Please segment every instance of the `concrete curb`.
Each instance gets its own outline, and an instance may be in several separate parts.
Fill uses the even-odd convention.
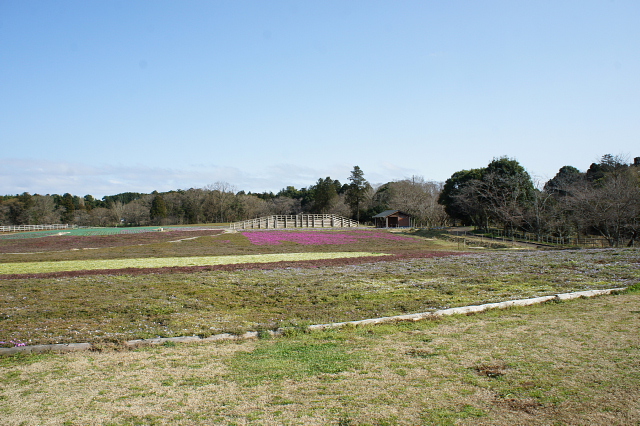
[[[10,348],[0,348],[0,355],[11,355],[19,353],[39,353],[52,352],[65,353],[70,352],[90,350],[93,346],[89,343],[72,343],[68,344],[56,344],[42,345],[22,346]]]
[[[429,312],[377,318],[354,321],[311,325],[305,328],[312,331],[348,327],[354,327],[404,321],[418,321],[426,319],[452,315],[463,315],[482,312],[493,309],[504,309],[512,307],[527,306],[552,301],[561,301],[605,295],[624,290],[627,288],[614,288],[612,289],[583,291],[494,303],[453,308]],[[174,343],[213,342],[231,340],[241,340],[258,339],[259,332],[247,332],[241,335],[237,335],[226,333],[203,338],[196,336],[191,336],[164,338],[140,339],[127,341],[122,344],[128,348],[134,348],[166,344],[168,342]],[[0,356],[7,356],[22,353],[26,354],[51,352],[64,353],[90,350],[94,348],[91,343],[72,343],[68,344],[59,344],[24,346],[8,348],[0,348]],[[285,329],[281,328],[274,331],[269,330],[264,332],[272,336],[276,336],[285,334]]]

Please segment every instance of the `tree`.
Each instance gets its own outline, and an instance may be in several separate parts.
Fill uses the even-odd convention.
[[[271,214],[282,215],[294,215],[298,214],[302,212],[302,206],[300,198],[291,198],[287,196],[278,196],[272,200],[270,208]]]
[[[6,219],[8,225],[18,225],[29,224],[29,220],[28,211],[25,207],[25,204],[16,197],[15,198],[11,198],[3,202],[2,205],[4,211],[4,215]]]
[[[587,184],[584,173],[572,166],[563,166],[554,177],[544,184],[543,190],[536,192],[534,201],[527,215],[528,230],[533,232],[540,238],[545,234],[549,233],[557,237],[569,237],[577,231],[575,216],[572,211],[571,200],[575,191]]]
[[[446,213],[455,221],[459,221],[466,225],[473,224],[478,226],[482,226],[484,222],[481,217],[479,221],[478,216],[480,206],[478,201],[472,188],[473,182],[481,180],[483,169],[472,169],[470,170],[462,170],[454,173],[450,178],[446,180],[442,190],[438,198],[438,203],[444,206]]]
[[[611,154],[604,154],[599,163],[592,163],[586,173],[587,180],[594,182],[600,182],[605,176],[624,170],[629,166],[626,163],[626,159],[621,156],[615,156]]]
[[[104,202],[97,200],[91,195],[88,194],[83,197],[85,209],[88,211],[90,211],[94,208],[100,207],[104,207]]]
[[[325,214],[329,212],[339,200],[338,190],[341,186],[337,180],[332,180],[329,176],[324,179],[319,179],[318,181],[311,189],[313,201],[312,208],[312,212],[317,213]]]
[[[582,228],[584,232],[596,232],[607,240],[610,246],[620,246],[625,238],[629,238],[631,245],[637,237],[640,229],[640,191],[637,168],[612,169],[593,182],[579,182],[570,189],[572,194],[567,203],[573,218]]]
[[[495,158],[487,167],[480,169],[465,170],[455,173],[446,182],[438,201],[445,206],[447,213],[454,219],[483,228],[488,228],[490,221],[501,225],[506,231],[511,232],[523,223],[525,211],[534,198],[534,187],[530,176],[526,171],[516,160],[505,157]]]
[[[534,187],[530,176],[526,171],[516,160],[502,157],[492,161],[483,172],[481,183],[478,187],[482,203],[487,210],[491,219],[497,223],[501,223],[505,231],[510,233],[523,223],[525,212],[530,205],[534,198]]]
[[[110,212],[111,210],[112,219],[116,224],[120,224],[124,221],[125,209],[125,204],[118,200],[110,202],[109,207]]]
[[[434,227],[432,226],[442,225],[446,218],[443,206],[437,202],[440,193],[442,189],[442,183],[425,181],[423,177],[419,176],[414,176],[410,179],[406,179],[387,183],[377,190],[377,199],[387,198],[385,208],[397,209],[402,211],[411,215],[415,224],[419,226]]]
[[[113,210],[108,209],[103,207],[95,207],[89,212],[91,225],[103,227],[116,225],[119,221],[115,219],[114,215]]]
[[[563,166],[553,178],[544,184],[544,191],[551,194],[563,196],[570,195],[567,191],[569,187],[581,180],[586,176],[576,168],[572,166]]]
[[[167,208],[163,196],[159,194],[154,196],[152,201],[150,211],[150,215],[151,221],[157,224],[161,224],[162,220],[167,217]]]
[[[372,190],[371,186],[368,181],[364,177],[364,173],[357,164],[352,171],[348,179],[350,182],[345,192],[345,201],[350,207],[353,215],[358,222],[360,221],[360,216],[361,208],[367,196]]]
[[[250,194],[237,194],[236,197],[239,207],[236,212],[239,216],[235,220],[244,220],[274,214],[269,210],[272,204],[258,195]]]
[[[55,224],[60,222],[60,214],[56,209],[54,197],[47,195],[42,196],[40,195],[33,195],[33,203],[32,207],[28,209],[29,222],[33,224]]]
[[[123,204],[127,204],[133,201],[141,198],[144,194],[139,193],[135,192],[126,192],[110,196],[106,196],[102,199],[105,204],[110,205],[115,202],[118,201]]]
[[[123,217],[125,225],[136,226],[142,226],[147,225],[150,219],[150,207],[149,196],[135,200],[123,206]]]
[[[211,185],[207,185],[205,188],[205,193],[204,212],[205,218],[208,222],[221,223],[230,221],[232,219],[234,207],[237,207],[236,202],[235,188],[227,182],[218,181]]]
[[[190,188],[182,193],[182,204],[181,209],[184,215],[185,221],[190,224],[200,223],[204,221],[203,208],[205,200],[205,192],[201,189]]]
[[[597,234],[605,238],[611,246],[621,245],[625,239],[629,238],[629,244],[633,244],[638,235],[640,223],[640,161],[634,160],[634,164],[627,164],[624,158],[607,154],[602,157],[599,163],[592,163],[585,174],[570,166],[563,167],[554,178],[545,184],[544,192],[552,196],[551,213],[547,218],[547,229],[555,235],[564,236],[576,234]]]
[[[62,197],[61,203],[62,211],[61,221],[68,224],[73,223],[74,219],[75,205],[73,196],[69,193],[65,193]]]

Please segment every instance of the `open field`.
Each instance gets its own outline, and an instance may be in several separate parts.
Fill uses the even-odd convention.
[[[227,233],[218,229],[205,230],[200,228],[175,230],[168,229],[163,232],[150,232],[115,235],[95,235],[83,236],[57,235],[40,238],[18,239],[0,239],[0,263],[77,260],[172,257],[240,255],[253,254],[348,251],[392,253],[412,253],[428,251],[454,249],[455,245],[448,242],[394,234],[384,231],[363,229],[345,230],[279,231],[251,231]]]
[[[0,277],[0,345],[91,342],[98,352],[17,356],[0,359],[0,413],[4,424],[371,424],[637,424],[640,420],[639,396],[640,324],[640,250],[634,249],[458,252],[456,242],[372,230],[221,233],[218,229],[97,236],[58,236],[26,240],[24,247],[11,240],[0,240],[0,262],[17,274]],[[303,334],[303,325],[363,319],[576,291],[631,286],[636,290],[624,294],[470,316]],[[237,343],[196,344],[125,350],[119,345],[123,340],[265,330],[290,326],[285,337]],[[101,261],[113,268],[87,271],[38,272],[38,267],[53,263],[82,266]],[[233,258],[250,259],[250,263],[214,265]],[[285,261],[262,261],[272,256],[293,257]],[[132,267],[133,262],[147,262],[145,269]],[[208,258],[199,265],[177,265]],[[327,258],[297,261],[306,256]],[[72,243],[64,238],[83,238]]]
[[[20,261],[6,263],[1,266],[27,275],[10,275],[0,280],[0,341],[33,344],[87,342],[112,345],[129,339],[197,335],[204,337],[225,332],[236,333],[299,325],[371,318],[576,291],[626,286],[640,279],[640,267],[637,250],[518,252],[509,251],[469,254],[452,252],[450,243],[392,234],[381,231],[346,231],[308,232],[289,231],[285,234],[262,232],[246,233],[186,236],[168,241],[84,250],[52,250],[58,240],[52,240],[51,250],[27,255],[3,254],[4,259],[17,257]],[[225,254],[211,259],[208,266],[162,267],[113,269],[55,274],[32,274],[34,268],[52,265],[51,255],[59,257],[56,265],[108,262],[126,267],[128,262],[173,262],[194,263],[203,257],[186,256],[174,257],[178,253],[213,253]],[[345,253],[342,258],[270,263],[271,256],[332,256]],[[214,263],[238,258],[238,252],[253,262],[219,266]],[[383,257],[362,257],[364,249],[391,254]],[[130,252],[145,254],[149,257],[133,257]],[[114,258],[115,253],[128,253],[119,259]],[[256,256],[264,256],[264,263],[256,262]],[[90,253],[96,256],[94,262],[86,258]]]
[[[640,294],[634,293],[585,299],[419,322],[310,333],[265,340],[156,347],[125,351],[109,351],[60,355],[48,354],[0,358],[0,414],[5,425],[210,425],[419,425],[632,425],[640,423],[640,333],[636,332],[640,319]]]

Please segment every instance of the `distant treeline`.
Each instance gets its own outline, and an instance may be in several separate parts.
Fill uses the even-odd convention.
[[[163,192],[143,193],[129,192],[106,196],[99,200],[90,195],[82,197],[66,193],[62,195],[32,195],[28,193],[0,197],[0,224],[7,225],[68,223],[83,226],[112,226],[171,225],[205,223],[224,223],[271,215],[294,215],[302,213],[336,214],[366,222],[370,221],[372,216],[392,207],[412,214],[417,224],[424,226],[445,225],[447,218],[443,207],[436,202],[443,184],[435,182],[428,182],[419,177],[387,183],[375,189],[369,184],[360,168],[356,165],[346,183],[327,177],[308,187],[298,189],[290,185],[276,193],[271,192],[255,193],[239,191],[229,183],[219,182],[200,188]]]
[[[419,176],[387,183],[375,188],[368,183],[359,167],[355,166],[346,184],[327,176],[306,188],[285,187],[276,194],[271,192],[255,193],[238,190],[224,181],[203,187],[147,194],[130,192],[106,196],[99,201],[92,196],[20,194],[0,197],[0,225],[68,223],[83,226],[115,226],[163,225],[230,222],[270,215],[293,215],[303,213],[328,213],[350,217],[365,223],[371,222],[373,216],[385,210],[400,210],[411,215],[416,226],[435,227],[453,224],[471,225],[483,229],[498,227],[507,232],[524,231],[560,237],[595,234],[602,236],[612,245],[631,244],[637,239],[640,226],[640,156],[630,164],[623,158],[607,154],[583,172],[571,166],[562,167],[554,178],[545,183],[534,184],[530,176],[516,160],[505,157],[497,158],[484,168],[457,171],[445,183],[428,181]]]

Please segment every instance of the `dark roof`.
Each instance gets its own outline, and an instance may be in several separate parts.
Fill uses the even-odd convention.
[[[407,214],[398,210],[386,210],[372,217],[375,218],[384,218],[392,215],[396,213],[400,213],[407,216],[411,216]]]

